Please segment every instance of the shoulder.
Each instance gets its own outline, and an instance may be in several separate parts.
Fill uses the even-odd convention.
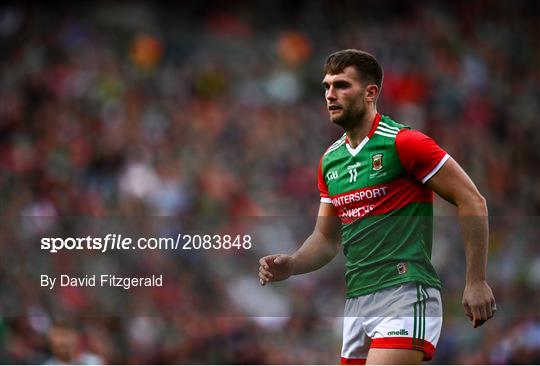
[[[396,139],[397,134],[403,130],[411,130],[407,125],[401,124],[395,121],[389,117],[381,114],[381,117],[377,125],[377,126],[373,132],[373,134],[394,139]]]
[[[410,129],[408,130],[412,129],[407,125],[400,123],[397,122],[390,117],[385,115],[381,115],[378,128],[379,127],[388,127],[400,130],[405,129]]]
[[[428,138],[428,136],[421,132],[417,130],[409,129],[403,129],[399,131],[399,136],[398,140],[402,141],[423,139],[424,138]]]
[[[401,129],[396,135],[396,147],[399,149],[403,149],[407,150],[411,149],[415,150],[424,148],[427,144],[427,146],[431,145],[435,143],[432,138],[417,130],[407,129]]]
[[[346,141],[346,134],[345,132],[342,136],[327,148],[322,157],[322,159],[323,159],[328,156],[335,152],[345,145]]]
[[[409,130],[405,129],[398,132],[395,142],[395,146],[400,160],[405,170],[413,175],[419,180],[424,183],[439,170],[449,157],[449,156],[433,139],[419,131],[415,130]]]

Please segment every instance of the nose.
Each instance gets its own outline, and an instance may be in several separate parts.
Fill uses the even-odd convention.
[[[332,86],[328,87],[328,88],[325,93],[325,98],[326,96],[327,101],[334,101],[336,100],[336,96],[334,87]]]

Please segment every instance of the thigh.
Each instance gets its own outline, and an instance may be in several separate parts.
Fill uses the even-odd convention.
[[[343,342],[341,356],[341,364],[364,364],[368,354],[370,344],[370,340],[366,333],[363,324],[364,317],[358,316],[354,316],[354,314],[360,314],[361,302],[358,298],[353,299],[347,299],[345,307],[345,315],[343,319]]]
[[[421,351],[409,349],[394,349],[374,348],[370,348],[366,362],[366,364],[371,365],[385,365],[392,364],[390,365],[403,364],[420,364],[424,357],[424,353]]]

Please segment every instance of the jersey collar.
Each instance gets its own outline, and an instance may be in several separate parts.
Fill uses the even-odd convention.
[[[352,156],[356,156],[362,149],[367,143],[374,133],[379,123],[381,116],[378,112],[375,117],[373,122],[372,127],[368,134],[361,142],[357,147],[353,149],[349,144],[348,136],[347,135],[345,141],[346,143],[346,147],[349,152]]]

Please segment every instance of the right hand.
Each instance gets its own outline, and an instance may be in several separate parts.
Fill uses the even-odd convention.
[[[276,254],[263,257],[259,260],[259,273],[260,284],[263,286],[270,282],[282,281],[288,278],[292,275],[293,271],[294,258],[292,256],[284,254]]]
[[[474,328],[476,328],[480,326],[488,320],[493,317],[497,309],[493,293],[489,285],[484,281],[477,281],[473,282],[467,282],[463,295],[462,303],[464,307],[466,315],[468,316]]]

